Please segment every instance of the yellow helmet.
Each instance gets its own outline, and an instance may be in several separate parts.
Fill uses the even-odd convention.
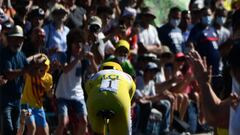
[[[130,46],[128,41],[124,40],[119,40],[119,41],[116,45],[116,49],[120,47],[124,47],[129,51],[130,50]]]
[[[122,68],[118,63],[114,62],[110,61],[112,62],[106,62],[101,65],[100,70],[111,69],[122,71],[123,71]]]

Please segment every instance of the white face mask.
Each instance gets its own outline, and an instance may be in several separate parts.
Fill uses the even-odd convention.
[[[170,24],[174,27],[175,27],[179,26],[180,22],[180,19],[170,19]]]
[[[224,25],[226,21],[226,17],[218,17],[217,16],[216,21],[219,25]]]
[[[129,59],[126,57],[119,56],[117,57],[116,57],[119,62],[122,63],[127,61]]]

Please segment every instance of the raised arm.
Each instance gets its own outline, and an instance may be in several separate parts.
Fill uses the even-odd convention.
[[[198,83],[198,86],[200,90],[201,98],[201,102],[203,106],[203,111],[208,123],[213,126],[228,128],[229,114],[229,108],[231,104],[231,98],[228,98],[224,100],[219,99],[217,96],[214,92],[211,86],[211,67],[207,67],[206,60],[207,59],[201,59],[200,55],[195,51],[191,51],[189,55],[189,56],[188,60],[193,67],[193,71],[196,79]]]

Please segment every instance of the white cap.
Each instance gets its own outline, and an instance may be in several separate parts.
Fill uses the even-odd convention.
[[[125,7],[123,12],[122,16],[132,16],[136,17],[137,13],[136,9],[129,7]]]

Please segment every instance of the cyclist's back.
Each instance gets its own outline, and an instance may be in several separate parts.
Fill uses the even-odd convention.
[[[89,116],[89,121],[92,127],[93,131],[99,134],[103,133],[104,126],[104,122],[103,118],[99,117],[97,114],[102,110],[106,110],[113,111],[115,115],[110,119],[109,124],[109,130],[111,135],[126,135],[131,134],[131,120],[130,116],[131,98],[133,97],[135,90],[135,84],[131,76],[121,71],[112,69],[105,69],[107,70],[102,70],[97,73],[87,82],[86,87],[86,91],[88,95],[87,103]]]

